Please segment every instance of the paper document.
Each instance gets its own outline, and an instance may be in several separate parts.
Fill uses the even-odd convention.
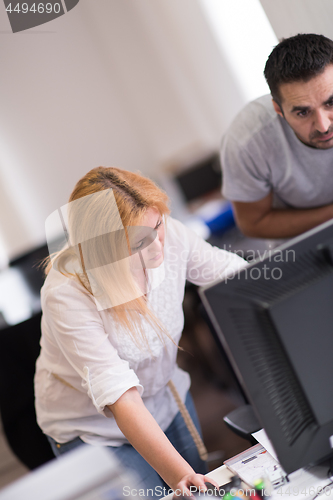
[[[271,484],[273,488],[277,488],[286,482],[286,475],[280,465],[261,444],[258,444],[224,462],[227,467],[235,473],[246,483],[250,486],[253,487],[255,481],[262,478],[267,478]]]
[[[272,493],[270,500],[290,500],[293,498],[296,500],[312,500],[316,498],[323,500],[332,496],[332,483],[328,476],[328,472],[329,464],[325,464],[318,466],[314,466],[308,469],[300,469],[288,475],[288,482],[285,483]]]
[[[275,451],[272,444],[267,435],[264,429],[261,429],[251,435],[265,448],[276,461],[278,461],[278,459]]]

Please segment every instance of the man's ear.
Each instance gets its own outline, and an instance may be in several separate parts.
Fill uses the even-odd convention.
[[[274,99],[273,97],[272,100],[272,101],[275,112],[279,115],[284,118],[284,116],[283,111],[281,107]]]

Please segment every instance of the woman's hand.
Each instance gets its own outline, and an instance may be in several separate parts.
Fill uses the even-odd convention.
[[[186,496],[190,497],[197,489],[201,492],[205,492],[207,489],[205,482],[208,482],[215,486],[218,490],[220,486],[213,480],[201,474],[191,473],[193,474],[188,474],[183,477],[178,483],[174,492],[173,498],[175,499]]]

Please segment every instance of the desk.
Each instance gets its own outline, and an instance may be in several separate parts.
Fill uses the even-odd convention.
[[[314,500],[317,496],[321,499],[330,498],[333,496],[333,483],[329,486],[330,479],[327,477],[328,465],[324,464],[325,465],[315,466],[307,470],[301,469],[289,474],[289,481],[279,488],[274,490],[268,500]],[[220,487],[229,482],[234,475],[227,467],[223,465],[207,474],[206,476],[213,479],[218,483]],[[174,494],[171,494],[164,497],[165,500],[171,500]],[[322,495],[317,495],[320,490],[322,490]]]

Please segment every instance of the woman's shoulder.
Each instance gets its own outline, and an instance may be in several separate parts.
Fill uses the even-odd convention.
[[[188,228],[180,221],[170,216],[169,215],[166,221],[166,227],[167,235],[171,238],[183,240],[187,236],[188,232]]]
[[[71,299],[75,300],[77,297],[81,300],[89,297],[89,293],[78,280],[74,277],[67,276],[56,269],[52,267],[47,275],[42,288],[41,289],[41,295],[42,303],[51,299],[59,301],[67,301]]]
[[[178,220],[169,215],[166,219],[166,225],[168,229],[168,231],[175,232],[181,228],[182,227],[184,227],[184,225]]]
[[[185,249],[190,249],[199,246],[207,244],[202,234],[201,226],[195,227],[197,226],[191,223],[191,227],[172,217],[168,217],[166,227],[166,233],[169,237],[171,244],[180,246]]]
[[[166,241],[167,247],[176,248],[180,250],[185,249],[189,249],[190,245],[190,240],[189,229],[179,220],[169,216],[166,221]]]

